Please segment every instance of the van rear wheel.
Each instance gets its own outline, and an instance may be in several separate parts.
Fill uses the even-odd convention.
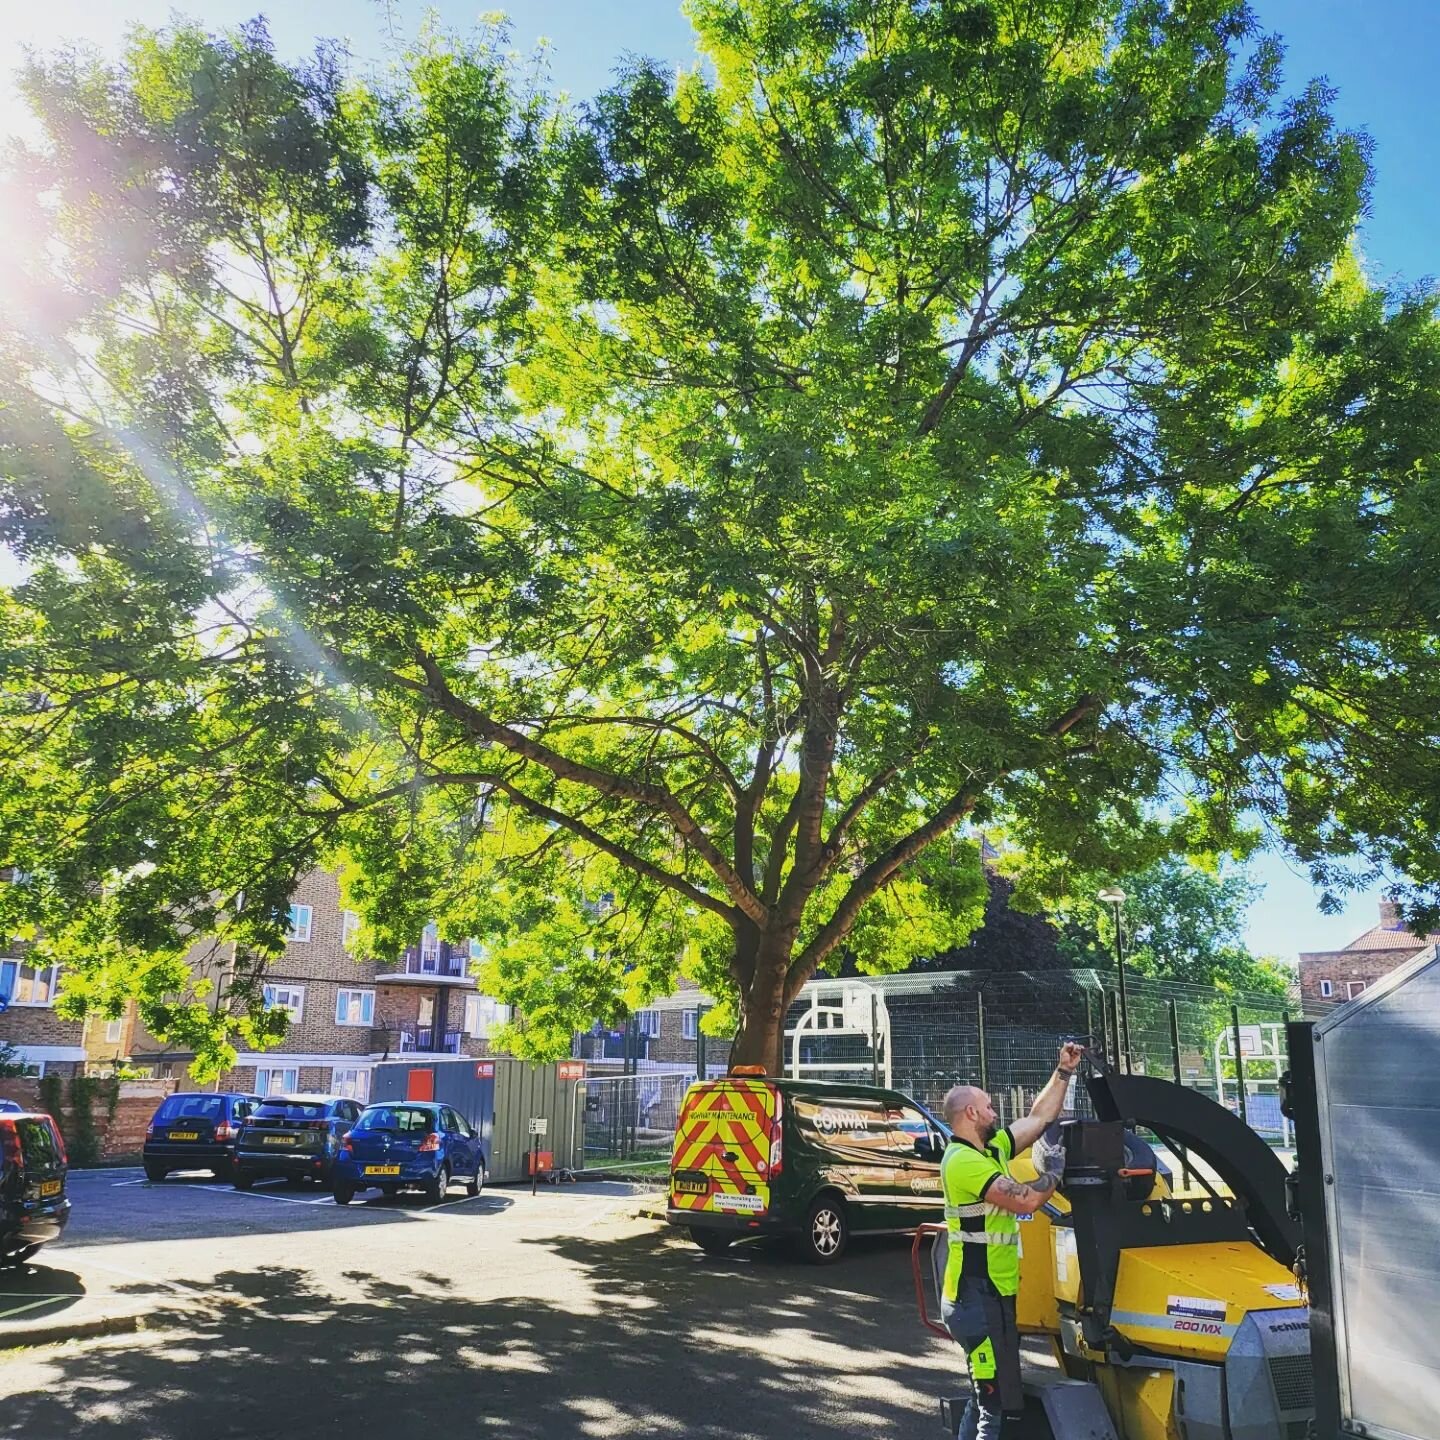
[[[689,1232],[692,1239],[702,1250],[711,1255],[721,1255],[729,1250],[735,1238],[731,1233],[702,1226],[691,1226]]]
[[[801,1253],[806,1260],[817,1265],[830,1264],[839,1259],[848,1245],[848,1218],[843,1200],[832,1192],[817,1197],[810,1207],[803,1230],[799,1238]]]

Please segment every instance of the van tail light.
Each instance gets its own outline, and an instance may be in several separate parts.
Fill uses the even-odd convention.
[[[783,1166],[783,1096],[777,1089],[774,1093],[775,1109],[771,1124],[771,1142],[770,1146],[768,1175],[770,1179],[781,1173]]]
[[[438,1133],[432,1131],[425,1136],[418,1148],[419,1153],[429,1153],[438,1152],[440,1148],[440,1137]]]
[[[352,1132],[348,1131],[341,1137],[340,1144],[340,1148],[343,1154],[353,1155]]]
[[[227,1122],[223,1121],[215,1126],[213,1136],[216,1141],[228,1141],[234,1139],[238,1133],[236,1127]]]
[[[23,1159],[18,1132],[13,1121],[0,1116],[0,1169],[13,1163],[18,1167],[23,1168]]]
[[[148,1140],[153,1138],[155,1130],[155,1126],[153,1122],[146,1125],[145,1138]]]

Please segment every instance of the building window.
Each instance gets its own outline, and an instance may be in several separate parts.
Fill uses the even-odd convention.
[[[263,1096],[294,1093],[298,1091],[298,1070],[293,1067],[261,1067],[256,1069],[256,1093]]]
[[[365,1068],[343,1068],[337,1067],[332,1070],[330,1091],[333,1095],[351,1099],[363,1104],[368,1102],[370,1083],[370,1071]]]
[[[106,1043],[117,1044],[121,1041],[123,1032],[123,1019],[109,1020],[106,1025],[105,1037]]]
[[[289,928],[286,940],[296,943],[308,943],[311,939],[313,912],[312,906],[295,904],[289,907]]]
[[[347,946],[360,927],[361,919],[357,912],[347,909],[342,911],[342,940]]]
[[[36,968],[13,959],[0,961],[0,997],[12,1005],[46,1007],[53,1005],[58,991],[58,964]]]
[[[656,1009],[648,1009],[637,1012],[638,1031],[642,1036],[658,1037],[660,1033],[660,1012]]]
[[[698,1032],[698,1010],[688,1009],[682,1012],[682,1037],[687,1040],[693,1040],[697,1038]]]
[[[272,1009],[278,1008],[287,1010],[293,1021],[298,1023],[303,1015],[304,987],[284,985],[265,985],[263,992],[266,1007]]]
[[[1319,986],[1320,994],[1322,998],[1330,998],[1333,994],[1333,984],[1331,980],[1327,979],[1321,979]]]
[[[425,973],[433,973],[438,969],[439,947],[438,926],[432,922],[426,926],[423,932],[420,949],[420,970]]]
[[[1347,997],[1352,999],[1358,996],[1366,990],[1368,982],[1361,980],[1352,980],[1347,983]]]
[[[465,1002],[464,1027],[467,1034],[478,1039],[488,1038],[498,1026],[508,1023],[512,1015],[511,1007],[499,1003],[490,996],[480,995],[467,995]]]
[[[485,959],[485,947],[481,941],[471,938],[468,942],[468,954],[471,962],[479,962]]]
[[[366,989],[342,989],[337,992],[336,1015],[336,1023],[345,1026],[369,1026],[373,1023],[375,991]]]

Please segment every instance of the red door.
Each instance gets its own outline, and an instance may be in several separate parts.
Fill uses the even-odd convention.
[[[434,1068],[412,1068],[408,1073],[406,1099],[414,1101],[432,1101],[434,1097]]]

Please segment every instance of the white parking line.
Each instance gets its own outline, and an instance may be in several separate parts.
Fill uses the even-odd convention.
[[[30,1304],[20,1306],[5,1310],[0,1310],[0,1321],[7,1320],[11,1317],[38,1308],[52,1304],[55,1298],[79,1299],[79,1296],[71,1295],[64,1297],[47,1297],[36,1300]]]

